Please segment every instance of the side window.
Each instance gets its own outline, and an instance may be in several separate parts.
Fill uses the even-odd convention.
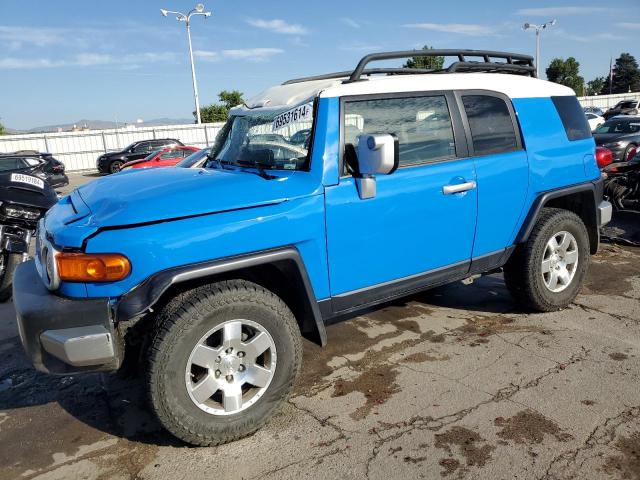
[[[567,137],[571,141],[584,139],[592,137],[591,130],[585,116],[579,103],[575,96],[556,96],[551,98],[563,124]]]
[[[152,147],[151,146],[150,142],[141,142],[134,148],[134,152],[139,153],[145,153],[150,152]]]
[[[498,97],[486,95],[463,95],[462,99],[471,132],[474,150],[476,156],[508,152],[518,149],[518,144],[513,121],[509,110],[504,100]]]
[[[349,157],[353,158],[358,142],[358,136],[365,134],[393,134],[398,138],[400,167],[404,166],[454,158],[456,154],[452,123],[446,98],[446,96],[433,96],[346,101],[344,111],[344,135],[346,163],[349,163]]]

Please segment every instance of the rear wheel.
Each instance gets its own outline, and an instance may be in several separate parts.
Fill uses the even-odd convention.
[[[12,285],[14,273],[17,266],[21,262],[22,254],[0,253],[0,302],[6,302],[12,297]]]
[[[111,162],[109,166],[109,173],[113,174],[119,172],[124,162],[117,160],[112,162]]]
[[[505,282],[515,299],[528,308],[539,311],[551,311],[563,309],[575,299],[583,283],[588,267],[590,259],[589,237],[585,225],[577,215],[570,211],[553,208],[544,208],[527,242],[517,248],[504,269]]]
[[[195,445],[214,445],[231,441],[249,435],[261,427],[287,398],[301,366],[302,352],[300,334],[296,320],[286,304],[271,292],[253,283],[237,280],[218,283],[198,288],[179,297],[177,302],[170,303],[161,315],[159,326],[151,343],[147,376],[149,395],[152,407],[163,426],[178,438]]]
[[[627,158],[630,156],[631,152],[637,149],[637,146],[634,144],[629,144],[625,150],[621,159],[621,161],[630,161],[631,159],[632,158]]]

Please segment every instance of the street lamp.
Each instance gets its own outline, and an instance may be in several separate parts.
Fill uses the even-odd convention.
[[[201,120],[200,107],[199,103],[197,85],[194,62],[190,29],[190,21],[192,16],[197,15],[201,15],[207,18],[212,15],[210,11],[204,12],[204,6],[202,3],[198,3],[193,10],[186,14],[180,12],[163,9],[160,10],[163,16],[167,17],[168,14],[175,14],[178,21],[185,22],[187,31],[192,77],[197,123],[200,124]]]
[[[530,23],[525,23],[522,28],[525,31],[529,29],[535,29],[536,33],[536,75],[539,79],[540,75],[540,31],[552,26],[556,24],[556,19],[554,19],[541,25],[534,24]]]

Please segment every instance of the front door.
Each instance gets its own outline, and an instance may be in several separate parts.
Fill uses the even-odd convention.
[[[440,275],[444,272],[463,272],[469,267],[476,225],[477,205],[476,175],[473,160],[468,157],[465,137],[459,112],[452,93],[442,92],[423,95],[360,96],[343,99],[341,108],[345,166],[339,184],[326,189],[326,217],[330,287],[335,309],[342,310],[351,306],[347,298],[366,297],[366,291],[381,291],[401,284],[410,285],[413,280],[425,278],[424,274]],[[359,134],[389,133],[396,135],[399,141],[400,168],[391,175],[377,175],[377,195],[372,199],[360,200],[353,176],[348,174]]]

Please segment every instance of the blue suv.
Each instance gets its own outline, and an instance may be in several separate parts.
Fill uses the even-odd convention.
[[[36,258],[19,266],[14,279],[14,300],[23,347],[38,370],[56,374],[118,370],[125,359],[143,362],[151,407],[165,428],[188,443],[212,446],[248,435],[260,427],[286,399],[301,368],[302,336],[325,345],[327,320],[427,288],[501,270],[512,295],[531,311],[552,311],[564,308],[575,299],[599,242],[599,227],[611,219],[611,205],[604,200],[589,126],[572,89],[536,78],[532,57],[500,52],[459,50],[371,54],[362,59],[355,70],[289,81],[269,89],[233,111],[210,151],[205,169],[158,169],[124,172],[86,184],[58,202],[38,225]],[[418,55],[453,56],[451,65],[442,71],[368,68],[370,62]]]

